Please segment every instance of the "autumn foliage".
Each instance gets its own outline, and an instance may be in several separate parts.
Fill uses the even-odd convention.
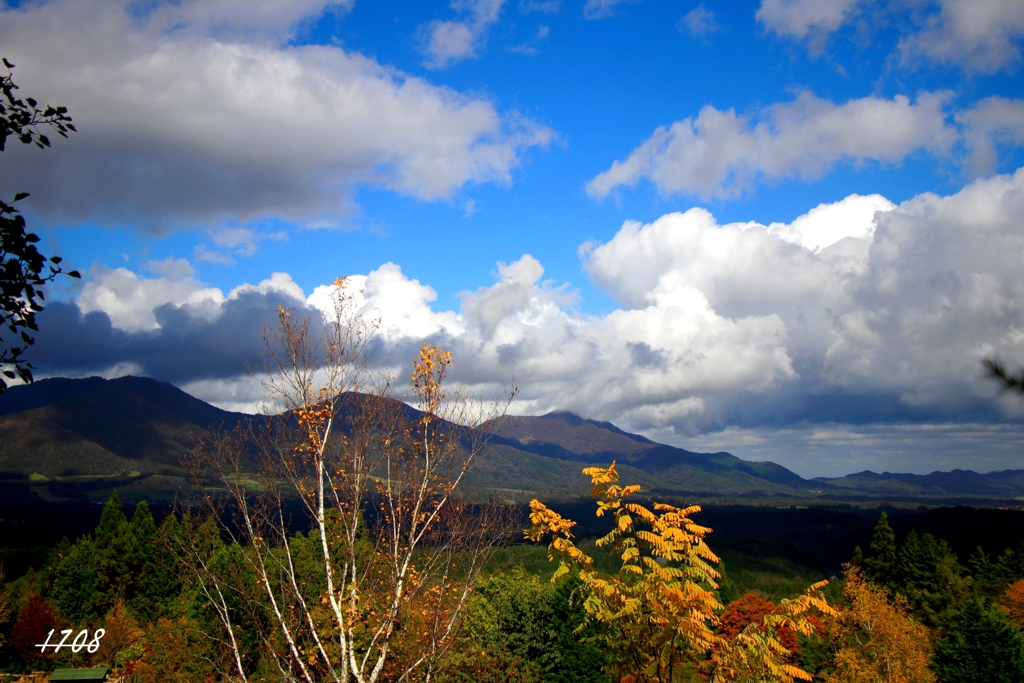
[[[761,624],[764,618],[776,610],[776,604],[751,592],[730,603],[720,617],[719,634],[728,640],[732,640],[742,632],[749,624]],[[778,640],[793,654],[797,654],[797,640],[795,632],[790,628],[783,626],[778,629]]]
[[[936,679],[928,664],[933,649],[928,629],[913,619],[907,602],[901,595],[895,595],[866,581],[857,569],[851,567],[846,575],[845,596],[851,606],[841,610],[829,629],[830,639],[840,646],[835,658],[835,670],[828,678],[828,683],[930,683]]]
[[[28,597],[19,610],[11,639],[13,644],[24,660],[43,659],[49,658],[50,653],[45,653],[36,645],[45,643],[48,633],[59,626],[58,620],[48,602],[41,595],[33,594]]]
[[[431,679],[457,635],[465,606],[481,569],[510,527],[511,515],[503,505],[470,504],[456,491],[489,437],[500,425],[511,396],[487,404],[444,382],[453,363],[450,352],[425,343],[414,361],[409,393],[397,396],[390,377],[369,370],[366,349],[379,321],[363,319],[347,279],[335,280],[330,306],[319,319],[279,307],[277,328],[266,328],[266,399],[262,421],[204,443],[193,456],[196,480],[219,482],[204,495],[210,522],[189,527],[179,551],[228,656],[219,664],[223,678],[258,681],[265,671],[288,671],[296,681],[378,681]],[[292,534],[289,520],[296,497],[309,534]],[[229,515],[221,504],[226,491],[234,509]]]
[[[575,525],[537,500],[531,501],[531,527],[525,535],[536,542],[550,536],[549,557],[560,559],[553,581],[576,569],[583,586],[584,604],[589,620],[599,626],[598,640],[604,644],[611,663],[606,668],[613,679],[643,682],[670,682],[688,667],[699,666],[713,683],[742,680],[773,680],[785,683],[813,678],[790,662],[791,650],[780,641],[779,629],[808,634],[814,630],[806,618],[811,610],[834,613],[819,591],[826,582],[815,583],[798,599],[781,601],[756,624],[749,624],[729,641],[715,631],[721,606],[714,594],[719,574],[710,564],[719,560],[704,541],[712,529],[696,524],[690,516],[701,511],[700,505],[683,508],[655,502],[652,509],[626,499],[641,491],[638,485],[620,486],[614,461],[609,468],[592,467],[583,470],[593,481],[591,496],[597,500],[597,516],[609,514],[614,518],[613,530],[597,541],[598,547],[605,548],[622,563],[617,575],[608,576],[594,570],[594,561],[574,544],[571,529]]]
[[[1024,628],[1024,579],[1018,579],[1009,585],[1001,596],[999,602],[1001,606],[1007,614],[1010,621],[1020,628]]]

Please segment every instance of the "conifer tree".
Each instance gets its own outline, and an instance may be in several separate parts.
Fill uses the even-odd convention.
[[[979,544],[972,553],[968,561],[968,567],[973,577],[979,581],[984,581],[988,580],[992,568],[992,564],[988,556]]]
[[[96,545],[99,550],[105,550],[114,540],[123,534],[127,519],[124,513],[123,505],[115,489],[102,510],[100,522],[96,530]]]
[[[989,606],[977,599],[972,599],[961,605],[953,614],[949,631],[937,644],[932,666],[940,683],[1018,683],[1024,680],[1024,637],[1018,629],[1011,624],[1003,612],[997,608]]]
[[[890,586],[893,582],[896,566],[896,546],[895,535],[888,522],[887,514],[883,510],[875,527],[870,547],[870,556],[864,560],[864,567],[869,578],[878,585],[885,586]]]
[[[925,624],[934,627],[941,623],[944,615],[961,597],[966,588],[962,575],[962,568],[945,539],[937,539],[931,534],[919,535],[913,530],[901,546],[897,556],[895,580],[897,590],[907,598],[917,615]]]
[[[45,593],[53,602],[61,617],[72,623],[80,623],[95,615],[96,553],[92,536],[86,535],[71,543],[65,537],[59,545],[49,565]]]
[[[129,549],[130,553],[125,559],[129,574],[126,578],[125,597],[129,609],[137,616],[147,621],[155,619],[161,611],[161,602],[168,596],[164,594],[172,582],[167,578],[168,566],[157,557],[158,541],[158,532],[151,512],[145,501],[140,501],[137,505],[129,526],[132,542]]]
[[[115,490],[104,507],[99,524],[96,529],[95,540],[96,596],[94,610],[100,615],[104,614],[120,600],[124,600],[131,575],[128,561],[136,552],[137,544],[130,528],[119,497]]]

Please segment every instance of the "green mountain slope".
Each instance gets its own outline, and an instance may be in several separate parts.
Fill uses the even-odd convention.
[[[157,480],[153,475],[182,474],[179,466],[184,455],[212,428],[229,429],[246,416],[220,410],[169,385],[146,378],[126,377],[109,381],[101,378],[43,380],[33,385],[15,387],[0,396],[0,479],[38,474],[65,482],[100,476]],[[674,494],[747,495],[797,494],[810,486],[805,480],[773,463],[747,463],[727,453],[701,454],[655,443],[644,437],[626,433],[609,423],[587,420],[565,412],[543,416],[510,419],[477,463],[466,485],[478,494],[520,501],[536,495],[563,497],[586,494],[589,488],[580,470],[589,463],[606,465],[616,459],[624,480],[637,483],[652,493]]]
[[[658,496],[754,498],[762,497],[914,499],[972,497],[997,499],[1024,498],[1024,470],[1012,470],[982,474],[959,470],[922,475],[863,472],[840,478],[806,480],[774,462],[747,462],[728,453],[696,453],[628,433],[607,422],[585,419],[567,412],[510,418],[496,434],[465,482],[471,494],[520,502],[536,496],[552,499],[588,494],[588,481],[580,471],[590,464],[606,466],[616,460],[623,482],[639,483],[645,492]],[[16,386],[0,395],[0,481],[32,483],[39,495],[73,496],[78,486],[99,497],[116,484],[124,494],[148,498],[155,490],[168,497],[186,483],[180,461],[211,429],[229,430],[249,416],[220,410],[170,385],[147,378],[127,377],[111,380],[93,377],[84,379],[47,379],[28,386]]]
[[[150,474],[178,468],[182,458],[209,429],[233,427],[242,416],[215,408],[170,385],[145,378],[126,377],[108,381],[101,378],[42,380],[34,385],[13,387],[0,396],[0,470],[8,475],[37,473],[52,478],[59,476],[124,476],[130,473]]]

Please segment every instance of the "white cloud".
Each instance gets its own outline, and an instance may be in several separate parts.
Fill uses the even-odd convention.
[[[767,30],[782,36],[800,39],[833,32],[846,22],[856,8],[864,0],[763,0],[756,14],[756,18]]]
[[[1024,0],[915,0],[911,2],[878,3],[867,0],[763,0],[755,16],[766,30],[782,37],[807,42],[812,53],[820,52],[829,37],[862,15],[864,26],[894,24],[902,28],[896,48],[901,66],[912,67],[922,62],[957,67],[969,73],[979,72],[988,74],[1015,69],[1021,58],[1020,41],[1024,36]]]
[[[236,227],[223,227],[207,231],[209,236],[215,246],[212,250],[205,244],[198,244],[194,249],[194,256],[196,260],[227,265],[235,264],[235,257],[251,257],[256,253],[261,242],[265,240],[285,241],[289,238],[286,232],[280,231],[271,233],[259,232],[250,228]]]
[[[620,185],[634,186],[640,179],[647,178],[664,194],[678,193],[725,197],[743,193],[755,180],[794,177],[815,178],[840,161],[897,163],[913,152],[923,149],[941,154],[959,137],[957,131],[946,123],[943,95],[921,93],[913,103],[903,95],[890,100],[874,97],[861,98],[838,105],[805,92],[792,103],[769,105],[754,119],[707,105],[695,117],[673,123],[670,127],[660,127],[626,158],[588,182],[587,190],[593,197],[604,197]]]
[[[517,261],[511,264],[498,263],[499,282],[489,287],[481,288],[474,293],[462,292],[462,311],[467,323],[480,332],[485,339],[493,338],[498,326],[509,316],[527,307],[532,299],[538,299],[543,295],[558,303],[560,293],[564,302],[569,302],[573,299],[559,290],[545,290],[536,286],[541,280],[544,270],[540,262],[527,253]]]
[[[1024,0],[938,0],[939,11],[931,16],[920,31],[901,38],[898,46],[904,63],[911,63],[923,58],[939,63],[959,66],[968,72],[992,73],[1015,66],[1021,59],[1019,41],[1024,35]]]
[[[747,224],[717,225],[709,214],[701,209],[665,216],[651,225],[627,224],[613,240],[593,250],[585,263],[593,279],[608,289],[628,310],[651,304],[668,287],[699,291],[716,314],[732,320],[777,314],[785,334],[785,350],[800,378],[777,396],[775,410],[805,417],[824,407],[812,405],[815,395],[829,396],[836,408],[829,418],[837,421],[846,400],[847,420],[854,421],[976,410],[990,400],[994,388],[980,379],[980,357],[995,351],[1024,361],[1024,345],[1018,332],[1024,328],[1024,275],[1019,267],[1024,251],[1018,216],[1024,215],[1024,169],[1015,174],[975,182],[949,198],[925,194],[894,207],[881,197],[851,197],[834,206],[821,206],[788,226]],[[742,411],[740,407],[720,405],[708,411]],[[875,406],[859,402],[856,396],[874,396]]]
[[[970,151],[967,161],[968,166],[973,175],[979,176],[993,172],[997,167],[999,147],[1024,145],[1024,100],[992,96],[981,100],[971,109],[957,116],[958,121],[963,124],[965,144]]]
[[[584,17],[588,19],[597,19],[606,18],[614,15],[617,6],[624,3],[633,3],[641,1],[639,0],[587,0],[584,6],[583,11]]]
[[[949,198],[926,194],[897,206],[879,195],[853,196],[817,207],[788,224],[720,223],[704,209],[668,215],[650,224],[629,223],[609,242],[591,247],[583,262],[592,279],[616,298],[621,308],[603,316],[576,313],[571,295],[543,280],[543,266],[529,255],[499,268],[497,283],[464,295],[461,313],[432,311],[433,291],[389,265],[371,274],[389,284],[367,293],[364,306],[400,323],[382,331],[383,361],[398,368],[424,338],[447,345],[456,353],[456,378],[485,389],[514,375],[524,388],[516,412],[536,414],[561,407],[683,443],[693,433],[713,433],[729,424],[738,429],[771,429],[765,424],[815,424],[915,422],[978,414],[999,415],[1008,407],[994,398],[996,389],[981,377],[979,358],[993,352],[1024,361],[1024,240],[1014,217],[1024,214],[1024,172],[978,181]]]
[[[153,29],[202,36],[213,35],[222,40],[252,40],[261,38],[277,42],[293,38],[304,20],[313,20],[328,12],[340,17],[352,9],[355,0],[292,0],[285,2],[274,0],[249,0],[245,2],[234,0],[182,0],[173,3],[155,2],[146,7],[135,6],[135,12],[143,16]]]
[[[366,275],[349,276],[348,291],[354,294],[357,308],[369,319],[380,319],[379,337],[393,345],[412,340],[414,344],[419,340],[441,333],[456,335],[463,333],[463,325],[454,312],[435,313],[429,305],[438,297],[434,289],[404,275],[400,267],[392,263],[387,263]],[[328,315],[332,313],[331,297],[335,289],[333,285],[322,285],[315,288],[306,300],[307,305]]]
[[[1019,221],[1024,212],[1024,171],[978,180],[947,198],[925,193],[896,206],[880,195],[856,196],[817,206],[790,223],[718,223],[710,212],[699,208],[664,216],[647,225],[628,221],[610,241],[590,246],[582,262],[591,279],[618,301],[618,309],[599,316],[578,312],[573,292],[544,279],[543,265],[530,255],[498,266],[496,283],[462,295],[461,311],[434,310],[438,294],[391,263],[350,280],[361,311],[382,321],[374,347],[375,363],[402,379],[418,346],[425,341],[450,347],[456,358],[453,378],[486,393],[514,376],[523,388],[514,411],[531,415],[564,408],[689,447],[731,439],[751,458],[772,449],[757,440],[783,426],[785,443],[834,445],[858,439],[857,457],[867,458],[873,438],[905,428],[893,425],[967,425],[949,438],[969,440],[968,432],[999,432],[973,423],[1020,420],[1015,402],[996,398],[996,387],[982,376],[980,358],[996,352],[1012,363],[1024,362],[1024,240]],[[276,273],[256,286],[242,285],[227,295],[201,287],[183,261],[168,261],[154,266],[160,277],[145,280],[127,271],[96,271],[84,289],[80,309],[107,312],[120,329],[139,332],[119,338],[120,351],[107,353],[103,368],[131,362],[173,373],[159,339],[177,334],[197,348],[207,348],[198,312],[204,311],[218,349],[283,301],[322,307],[330,287],[319,287],[307,297],[286,273]],[[231,398],[224,382],[237,374],[238,361],[221,356],[186,375],[188,381],[218,380],[207,391]],[[105,338],[97,321],[89,319],[71,336]],[[779,457],[776,448],[769,457],[817,474],[827,467]],[[907,438],[926,438],[924,432],[906,427]],[[167,328],[153,327],[159,319],[176,322]],[[259,345],[247,340],[248,358]],[[43,358],[53,344],[42,339]]]
[[[203,379],[179,384],[179,388],[191,395],[199,398],[224,410],[253,414],[258,413],[262,402],[266,399],[266,393],[264,388],[259,382],[257,377],[249,375],[220,379]]]
[[[264,297],[273,292],[283,295],[301,304],[307,299],[301,288],[285,273],[273,273],[257,285],[243,284],[232,289],[226,297],[220,288],[206,287],[195,278],[194,268],[185,260],[171,258],[158,262],[150,262],[146,267],[158,277],[144,278],[125,268],[111,269],[101,266],[94,267],[76,302],[80,311],[85,314],[95,311],[103,312],[109,317],[114,328],[128,332],[152,331],[160,329],[156,309],[169,304],[176,307],[187,309],[191,316],[211,321],[216,319],[225,303],[247,294],[253,294]]]
[[[718,31],[720,27],[715,20],[714,13],[706,8],[701,4],[684,15],[678,22],[677,27],[680,31],[686,33],[695,38],[704,39],[708,36]]]
[[[846,238],[861,240],[870,240],[874,231],[874,215],[880,211],[890,211],[895,208],[894,204],[878,194],[868,196],[852,195],[836,203],[821,204],[795,220],[790,224],[773,223],[768,226],[768,233],[775,235],[786,241],[798,244],[814,252],[818,252],[837,243]]]
[[[293,280],[289,274],[281,272],[273,272],[269,278],[263,280],[257,285],[243,284],[232,289],[226,300],[235,300],[246,294],[253,294],[265,296],[272,292],[280,293],[300,303],[304,303],[306,298],[304,292]]]
[[[17,146],[6,152],[0,179],[8,185],[16,178],[48,201],[28,208],[60,222],[142,223],[160,227],[221,222],[241,224],[259,216],[277,216],[311,225],[344,224],[352,185],[370,183],[425,200],[447,198],[468,183],[508,182],[525,149],[551,140],[551,131],[514,114],[503,118],[490,102],[435,86],[338,47],[285,45],[265,37],[242,43],[222,40],[211,26],[249,9],[245,3],[159,3],[149,16],[133,16],[132,6],[98,0],[56,0],[0,10],[0,39],[7,57],[17,65],[17,83],[40,100],[68,106],[80,132],[41,155]],[[296,18],[312,18],[328,4],[261,3],[252,15],[253,29],[286,39]]]
[[[164,261],[150,263],[149,268],[159,276],[154,278],[142,278],[126,268],[110,269],[103,266],[94,267],[77,300],[78,307],[84,313],[99,311],[106,313],[115,328],[130,332],[155,330],[159,328],[154,312],[157,307],[168,303],[193,306],[197,309],[208,309],[217,305],[225,299],[220,289],[203,287],[194,277],[194,271],[186,260],[170,258]]]
[[[498,20],[505,0],[452,0],[451,7],[455,10],[466,15],[466,19],[442,21],[435,21],[420,27],[420,31],[423,38],[422,52],[426,58],[425,66],[432,69],[444,68],[456,62],[477,56],[477,52],[485,43],[490,26]]]

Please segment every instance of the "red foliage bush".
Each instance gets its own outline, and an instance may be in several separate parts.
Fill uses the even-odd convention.
[[[40,659],[46,659],[52,656],[52,650],[44,653],[37,645],[45,643],[50,630],[57,628],[57,618],[47,602],[42,596],[36,594],[29,597],[19,611],[13,631],[11,642],[25,661]],[[60,642],[59,631],[55,640],[51,638],[51,644],[56,644]]]
[[[752,593],[748,593],[730,603],[720,618],[719,633],[730,640],[734,638],[751,623],[760,623],[765,616],[775,609],[776,605],[772,602]],[[796,635],[791,629],[783,627],[778,629],[778,640],[794,654],[798,653]]]

